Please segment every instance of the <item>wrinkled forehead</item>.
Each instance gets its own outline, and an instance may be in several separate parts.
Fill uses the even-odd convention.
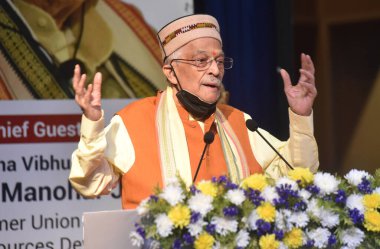
[[[222,45],[219,40],[212,38],[201,38],[194,40],[186,44],[177,50],[175,50],[183,55],[192,56],[198,56],[196,55],[202,56],[202,55],[210,57],[215,57],[220,55],[224,55],[223,48],[222,50]]]

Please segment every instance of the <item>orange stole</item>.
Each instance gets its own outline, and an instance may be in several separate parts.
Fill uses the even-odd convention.
[[[122,205],[124,209],[129,209],[134,208],[144,199],[150,195],[156,186],[163,187],[158,146],[155,123],[156,109],[160,96],[152,97],[142,99],[132,103],[117,113],[122,119],[127,129],[135,150],[135,162],[129,171],[122,176]],[[238,137],[246,157],[249,168],[251,173],[261,173],[262,169],[256,160],[252,152],[242,111],[226,105],[219,105],[218,107],[223,113]],[[228,169],[224,157],[221,142],[218,134],[215,134],[215,139],[206,152],[196,180],[208,180],[215,176],[228,175]],[[176,105],[184,126],[189,152],[190,161],[193,177],[195,173],[204,147],[203,136],[203,132],[197,121],[188,119],[188,114],[181,105]],[[210,118],[205,121],[205,130],[208,130],[214,121],[214,114]]]

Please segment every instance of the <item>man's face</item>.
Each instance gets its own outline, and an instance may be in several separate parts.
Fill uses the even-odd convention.
[[[224,65],[218,66],[215,60],[223,58],[224,56],[220,42],[213,38],[200,38],[190,42],[179,50],[180,54],[179,59],[196,60],[205,60],[215,58],[210,63],[209,69],[201,70],[189,62],[177,61],[173,61],[172,64],[181,86],[185,90],[195,95],[207,103],[214,103],[220,98],[222,80],[224,73]]]

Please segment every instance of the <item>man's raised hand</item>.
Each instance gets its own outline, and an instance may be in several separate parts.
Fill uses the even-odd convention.
[[[284,69],[280,69],[280,73],[284,82],[284,88],[287,98],[289,106],[293,112],[299,115],[307,116],[311,114],[314,101],[317,95],[317,90],[316,90],[314,73],[315,73],[314,65],[309,55],[301,53],[301,62],[300,77],[296,85],[292,85],[289,75]]]
[[[73,82],[73,86],[75,93],[75,100],[82,110],[84,115],[89,119],[93,121],[96,121],[100,119],[102,115],[101,110],[101,90],[102,76],[100,72],[96,73],[92,84],[89,84],[85,89],[86,75],[81,73],[79,65],[76,65],[74,71]]]

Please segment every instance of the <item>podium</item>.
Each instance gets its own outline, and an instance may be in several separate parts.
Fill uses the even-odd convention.
[[[82,221],[83,223],[83,237],[84,249],[102,249],[106,248],[115,249],[120,249],[139,248],[133,246],[130,240],[130,233],[135,230],[134,224],[139,220],[139,216],[135,210],[114,210],[110,211],[90,212],[83,213]]]

